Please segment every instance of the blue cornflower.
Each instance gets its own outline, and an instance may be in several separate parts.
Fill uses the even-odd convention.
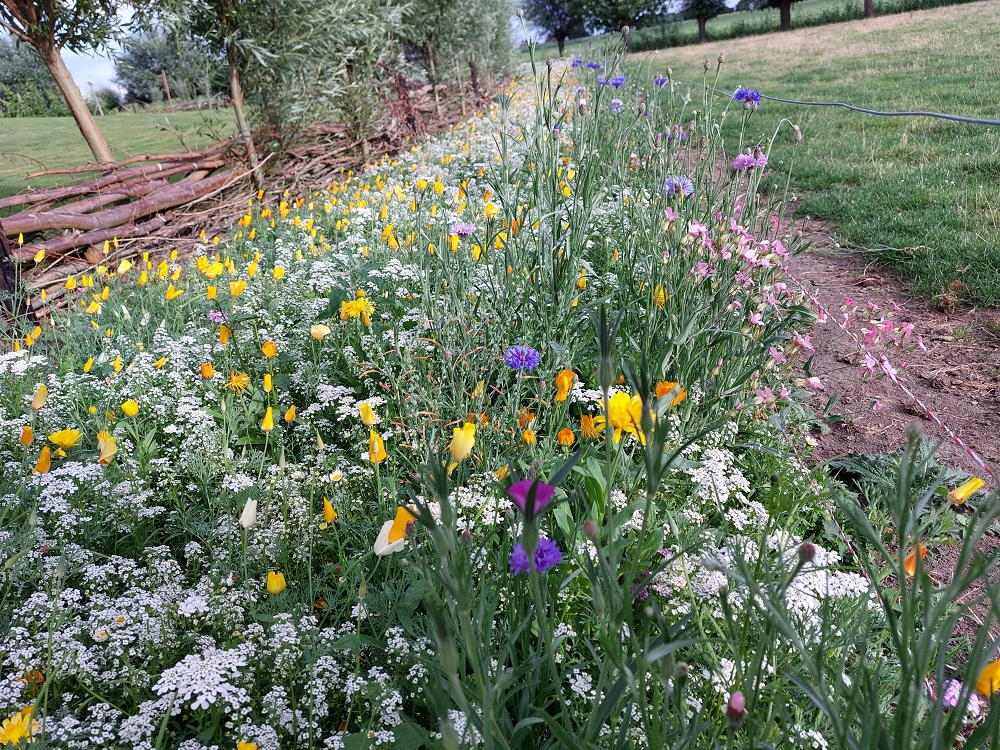
[[[667,177],[660,191],[669,196],[680,196],[685,197],[694,193],[694,185],[692,181],[689,177],[681,175],[677,175]]]
[[[571,66],[573,68],[577,68],[583,65],[583,60],[579,58],[576,58],[572,61]]]
[[[658,71],[654,79],[654,85],[659,88],[664,86],[668,82],[668,78],[661,76]]]
[[[622,75],[613,77],[610,81],[611,85],[616,88],[620,87],[624,85],[626,81],[626,76]]]
[[[755,108],[759,107],[761,100],[761,95],[758,89],[748,89],[744,87],[739,87],[733,97],[734,101],[745,103]]]
[[[610,111],[616,113],[620,113],[622,109],[623,103],[621,100],[616,98],[611,100],[609,107]]]
[[[535,369],[540,363],[540,355],[538,351],[529,346],[523,345],[517,345],[507,350],[504,355],[504,360],[508,367],[520,371],[529,371]]]
[[[561,562],[563,555],[556,542],[550,539],[542,537],[539,540],[534,552],[534,560],[536,572],[543,573]],[[527,554],[520,542],[513,549],[509,563],[510,570],[514,575],[526,574],[531,570]]]
[[[603,70],[603,66],[600,63],[594,62],[588,62],[586,65],[587,68],[597,71]]]

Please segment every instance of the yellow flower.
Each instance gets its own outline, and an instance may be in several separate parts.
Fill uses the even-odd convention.
[[[183,294],[185,290],[181,289],[180,290],[176,289],[172,283],[170,283],[165,293],[165,298],[168,302],[178,297]]]
[[[123,413],[128,417],[135,417],[139,410],[139,406],[137,402],[133,400],[126,400],[121,406]]]
[[[51,451],[48,446],[44,446],[41,450],[39,458],[34,468],[34,472],[41,474],[47,473],[50,469],[51,461]]]
[[[529,446],[535,444],[536,440],[535,432],[531,429],[525,429],[522,434],[522,439],[525,444]]]
[[[1000,660],[993,662],[985,667],[980,674],[976,684],[976,690],[980,693],[986,696],[990,696],[995,692],[1000,689]]]
[[[30,446],[33,441],[33,429],[29,426],[26,425],[22,428],[22,432],[20,438],[20,443],[25,446]]]
[[[947,497],[958,505],[962,505],[966,500],[984,486],[984,481],[976,477],[973,477],[959,487],[949,492]]]
[[[258,745],[251,742],[239,741],[237,745],[237,750],[258,750]]]
[[[162,369],[162,368],[166,363],[166,357],[162,357],[152,364],[158,370]]]
[[[92,368],[93,364],[93,359],[91,356],[86,362],[83,367],[83,373],[89,373]]]
[[[314,324],[310,330],[310,334],[315,340],[322,341],[327,336],[332,333],[332,329],[328,326],[324,324]]]
[[[230,292],[232,297],[239,297],[246,288],[246,282],[241,280],[240,281],[229,282]]]
[[[286,586],[285,578],[282,572],[269,571],[267,577],[267,582],[266,587],[269,594],[276,595],[285,590]]]
[[[567,427],[560,430],[557,436],[557,439],[560,444],[564,446],[571,446],[575,441],[575,435],[571,429]]]
[[[611,396],[608,402],[608,417],[599,416],[594,419],[595,428],[600,429],[606,423],[614,428],[613,440],[617,444],[621,439],[622,431],[627,432],[637,438],[645,446],[645,437],[640,430],[642,407],[642,402],[639,394],[629,397],[627,393],[618,392]]]
[[[231,337],[232,333],[231,329],[225,324],[220,325],[219,338],[220,344],[225,345],[227,344],[230,337]]]
[[[369,444],[368,459],[373,463],[378,464],[385,460],[387,456],[383,439],[377,431],[370,430],[369,439]]]
[[[273,341],[266,341],[261,348],[263,354],[266,359],[270,359],[276,356],[277,352],[276,346]]]
[[[286,423],[290,424],[294,422],[296,418],[296,408],[293,403],[286,411],[284,417]]]
[[[663,309],[668,296],[665,290],[661,285],[657,285],[653,292],[655,303],[659,309]]]
[[[509,473],[510,469],[508,464],[505,464],[504,466],[498,469],[493,472],[496,477],[498,481],[502,481]]]
[[[209,285],[206,290],[208,300],[214,300],[217,295],[217,287]]]
[[[222,387],[237,393],[243,393],[249,390],[251,386],[251,381],[250,377],[247,373],[231,371],[231,379]]]
[[[674,390],[674,388],[678,388],[677,394],[671,401],[670,406],[674,407],[686,398],[686,390],[676,382],[670,381],[659,381],[656,386],[656,395],[658,399],[666,396]]]
[[[108,431],[100,431],[97,436],[99,451],[99,463],[105,467],[110,464],[118,450],[116,440]]]
[[[361,296],[350,302],[346,301],[341,302],[340,320],[345,321],[351,319],[360,317],[365,325],[370,325],[370,316],[374,309],[372,305],[365,296],[361,292]]]
[[[77,445],[82,437],[82,433],[74,429],[64,429],[49,435],[49,440],[58,447],[66,450]]]
[[[31,403],[31,408],[36,411],[42,409],[46,402],[48,394],[47,386],[43,385],[40,385]]]
[[[572,370],[564,369],[556,376],[555,381],[557,388],[556,401],[565,401],[572,386],[575,378],[575,374]]]
[[[281,267],[275,267],[272,273],[273,280],[278,280],[282,279],[285,273],[285,269]]]
[[[368,401],[364,401],[359,404],[358,407],[361,419],[364,425],[370,427],[377,422],[377,417],[374,412],[372,407]]]
[[[453,440],[450,445],[450,452],[452,457],[455,461],[459,461],[463,460],[469,456],[474,445],[476,428],[475,424],[471,422],[466,422],[462,428],[453,428]]]
[[[274,429],[273,408],[268,406],[264,417],[261,423],[260,427],[263,432],[268,433]]]
[[[27,740],[27,744],[31,742],[33,737],[39,730],[39,723],[30,719],[34,707],[30,705],[23,708],[8,719],[5,719],[0,727],[0,746],[15,746],[20,744],[22,740]]]
[[[491,203],[486,203],[483,208],[483,212],[487,219],[492,219],[499,215],[499,208],[495,204]]]
[[[215,373],[214,368],[211,363],[205,363],[200,366],[200,372],[203,378],[207,379],[211,379]]]
[[[324,521],[327,523],[331,523],[337,518],[337,514],[329,500],[325,497],[323,498],[324,512]]]
[[[581,269],[580,276],[577,282],[577,288],[582,290],[586,289],[587,283],[587,273],[586,269]]]
[[[374,545],[374,551],[377,556],[384,556],[400,550],[405,544],[406,527],[410,523],[415,521],[415,509],[399,506],[397,510],[395,519],[384,523]]]

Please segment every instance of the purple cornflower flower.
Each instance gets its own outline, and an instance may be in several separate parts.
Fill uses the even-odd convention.
[[[756,162],[755,166],[762,168],[766,166],[768,162],[767,154],[765,154],[760,146],[757,146],[754,151],[754,155]]]
[[[610,111],[615,113],[619,113],[622,111],[623,103],[621,100],[616,98],[611,100],[609,107]]]
[[[744,87],[739,87],[733,96],[733,100],[739,102],[746,104],[755,108],[759,107],[761,100],[761,94],[756,88],[752,89],[748,89]]]
[[[756,159],[750,154],[740,154],[734,159],[733,168],[737,171],[753,169],[757,163]]]
[[[534,552],[534,558],[535,568],[538,573],[543,573],[561,562],[563,555],[556,542],[550,539],[542,537],[539,540]],[[520,542],[514,548],[511,555],[509,565],[511,572],[515,575],[530,573],[530,566],[527,554]]]
[[[220,324],[224,323],[228,319],[228,315],[224,312],[220,311],[214,311],[214,310],[207,313],[207,316],[209,320],[215,323]]]
[[[538,351],[529,346],[523,345],[517,345],[507,350],[504,355],[504,360],[508,367],[520,371],[529,371],[535,369],[540,363],[540,355]]]
[[[597,71],[603,70],[603,66],[600,63],[594,62],[588,62],[586,65],[587,68]]]
[[[583,60],[579,58],[576,58],[572,61],[571,66],[573,68],[577,68],[583,65]]]
[[[620,87],[624,85],[626,81],[626,76],[622,75],[613,77],[610,81],[611,85],[616,88]]]
[[[598,84],[603,85],[606,83],[606,79],[605,75],[601,74],[598,78]]]
[[[667,177],[660,191],[669,196],[680,196],[685,197],[694,193],[694,185],[692,181],[689,177],[681,175],[677,175]]]
[[[654,79],[654,85],[659,88],[664,86],[668,82],[668,78],[661,76],[658,71]]]
[[[468,222],[460,222],[453,224],[450,228],[450,234],[459,236],[460,237],[466,237],[472,234],[476,231],[476,225]]]

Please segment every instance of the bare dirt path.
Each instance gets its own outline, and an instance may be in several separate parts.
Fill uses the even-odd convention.
[[[932,308],[927,300],[911,297],[897,279],[871,266],[859,255],[839,251],[826,235],[812,233],[813,247],[790,261],[791,274],[806,285],[831,314],[843,320],[844,309],[857,309],[850,326],[859,337],[863,326],[890,313],[895,321],[913,323],[913,336],[921,335],[926,351],[917,348],[887,351],[900,380],[990,465],[1000,464],[1000,312],[989,310]],[[814,327],[810,335],[816,352],[811,369],[827,389],[814,400],[820,406],[831,393],[840,394],[834,412],[844,418],[825,435],[818,437],[817,457],[822,460],[852,453],[887,453],[905,446],[907,426],[915,421],[927,435],[937,438],[946,437],[889,378],[863,379],[857,344],[832,319]],[[943,459],[981,477],[984,471],[957,446],[949,442],[940,449]],[[869,301],[878,307],[870,311]],[[893,303],[902,310],[895,313]]]

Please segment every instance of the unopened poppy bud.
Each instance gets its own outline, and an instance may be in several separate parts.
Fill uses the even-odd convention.
[[[546,64],[547,68],[551,71],[554,65],[554,61],[551,57],[546,59]]]
[[[406,536],[414,536],[416,529],[414,521],[407,521],[405,528],[405,532]]]
[[[591,519],[587,519],[582,526],[582,530],[585,537],[591,541],[596,543],[599,537],[599,531],[596,523]]]
[[[726,707],[726,712],[727,718],[731,726],[737,727],[742,724],[745,717],[745,697],[741,691],[734,691],[731,695]]]
[[[802,563],[809,563],[814,559],[816,551],[815,545],[810,542],[803,542],[798,549],[798,557]]]
[[[470,532],[466,529],[461,532],[460,536],[460,540],[463,545],[468,548],[472,542],[472,538]]]
[[[675,667],[674,671],[675,677],[687,677],[690,671],[690,667],[688,663],[684,662],[678,662]]]

